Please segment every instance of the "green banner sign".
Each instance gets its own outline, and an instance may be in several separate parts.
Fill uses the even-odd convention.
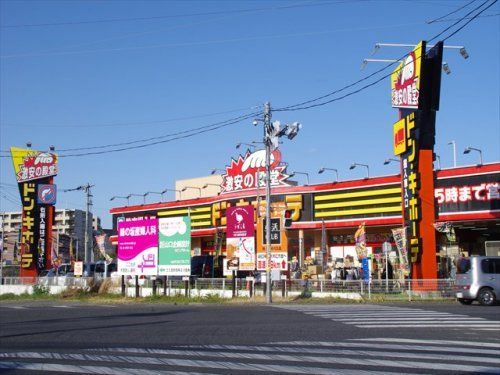
[[[170,217],[166,218],[159,218],[159,250],[158,275],[184,276],[191,274],[191,223],[189,217]]]

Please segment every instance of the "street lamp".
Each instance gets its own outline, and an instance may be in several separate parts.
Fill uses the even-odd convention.
[[[161,201],[163,201],[163,196],[164,192],[159,192],[149,191],[145,193],[144,196],[145,197],[150,194],[157,194],[161,196]]]
[[[202,187],[202,189],[206,189],[209,186],[214,186],[219,188],[219,192],[217,194],[221,193],[220,192],[221,186],[218,184],[209,183],[205,183]]]
[[[362,166],[367,168],[367,174],[366,179],[370,178],[369,177],[369,166],[365,164],[356,163],[352,163],[349,169],[351,170],[356,168],[356,166]]]
[[[435,158],[437,163],[437,168],[435,169],[440,170],[441,170],[441,160],[439,155],[435,154]]]
[[[201,188],[199,187],[186,186],[182,188],[181,191],[182,192],[186,191],[188,189],[198,189],[199,193],[199,197],[201,198]]]
[[[110,198],[110,201],[112,201],[119,198],[122,199],[126,199],[127,201],[127,206],[129,206],[129,200],[131,195],[126,195],[128,196],[114,196]]]
[[[145,201],[145,195],[143,194],[135,194],[131,193],[133,194],[129,194],[129,198],[131,196],[143,197],[143,205]]]
[[[392,162],[400,162],[400,160],[393,158],[387,158],[389,159],[385,159],[383,164],[386,165],[390,164]],[[351,169],[353,169],[352,167]]]
[[[251,148],[255,149],[258,147],[254,144],[247,143],[241,142],[239,143],[237,143],[235,147],[237,148],[235,149],[238,149],[243,145],[247,146]]]
[[[334,171],[336,175],[336,182],[338,182],[338,170],[333,168],[329,168],[323,167],[319,169],[318,174],[322,174],[326,170]]]
[[[224,170],[214,168],[214,169],[211,170],[211,175],[213,175],[217,173],[218,172],[222,172],[224,174],[227,172]]]
[[[480,156],[480,161],[479,165],[482,165],[483,163],[482,151],[480,149],[472,147],[471,148],[470,146],[466,148],[463,153],[466,154],[468,154],[473,150],[478,152]]]
[[[457,164],[457,160],[456,147],[456,143],[453,139],[452,141],[448,142],[448,145],[452,145],[453,149],[453,165],[456,169]]]
[[[290,173],[289,177],[292,177],[297,174],[301,174],[306,176],[307,181],[307,185],[309,185],[310,184],[309,179],[309,174],[305,172],[302,172],[294,171]]]
[[[179,194],[179,198],[181,199],[181,195],[182,191],[181,190],[171,189],[166,188],[166,189],[163,190],[162,193],[163,194],[167,192],[168,191],[170,191],[175,192]]]

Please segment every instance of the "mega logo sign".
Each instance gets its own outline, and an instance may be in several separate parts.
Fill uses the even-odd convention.
[[[255,189],[260,187],[264,188],[266,186],[265,181],[266,170],[265,165],[265,150],[259,150],[252,153],[249,151],[243,156],[240,155],[237,160],[232,159],[230,166],[226,167],[226,174],[222,175],[221,194]],[[277,186],[289,186],[286,180],[289,176],[285,172],[287,166],[280,166],[281,158],[281,152],[277,149],[271,153],[270,174],[270,185],[274,187]]]
[[[42,152],[33,150],[11,147],[11,153],[14,169],[18,183],[44,178],[57,175],[57,163],[58,159],[56,153]]]
[[[415,48],[398,66],[391,75],[391,85],[392,107],[397,108],[407,108],[418,109],[419,105],[420,86],[422,59],[425,47],[425,42],[420,42]]]

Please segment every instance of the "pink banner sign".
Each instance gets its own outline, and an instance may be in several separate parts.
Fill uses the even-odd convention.
[[[117,254],[118,262],[118,273],[126,275],[157,275],[158,251],[158,220],[155,218],[142,218],[136,220],[118,222],[118,250]]]
[[[242,206],[230,207],[226,210],[227,226],[226,232],[227,234],[227,238],[231,238],[254,237],[255,232],[254,227],[254,207],[250,205]]]

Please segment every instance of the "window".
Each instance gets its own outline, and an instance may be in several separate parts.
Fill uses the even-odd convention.
[[[481,268],[483,273],[493,274],[495,273],[500,274],[500,259],[494,259],[488,258],[481,261]]]
[[[462,258],[458,260],[457,265],[457,273],[460,274],[464,274],[468,272],[470,270],[471,266],[470,259],[466,258]]]

